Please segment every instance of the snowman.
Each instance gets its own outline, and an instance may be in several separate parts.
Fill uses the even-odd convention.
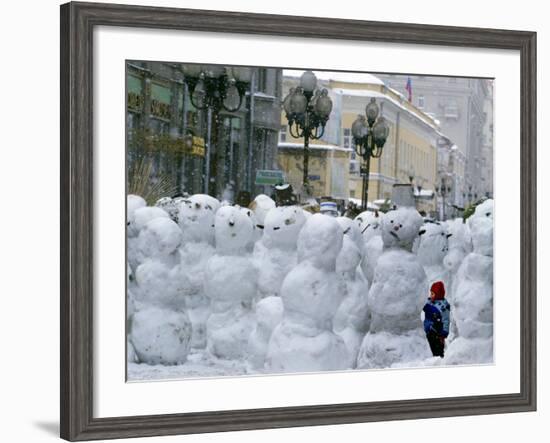
[[[243,358],[246,352],[249,337],[255,325],[252,307],[253,300],[257,292],[257,272],[252,261],[245,251],[254,231],[251,219],[239,207],[231,206],[223,206],[217,212],[215,218],[215,235],[216,249],[215,254],[208,260],[204,273],[204,291],[210,302],[211,313],[207,321],[206,333],[207,337],[207,350],[216,357],[227,359],[238,359]]]
[[[185,361],[189,350],[191,337],[191,323],[183,308],[183,301],[179,298],[178,283],[177,249],[181,242],[181,231],[177,224],[168,217],[160,217],[150,220],[140,231],[137,243],[138,254],[143,262],[137,268],[135,274],[136,285],[134,307],[134,313],[131,320],[130,341],[138,360],[150,364],[179,364]]]
[[[381,226],[384,251],[378,260],[369,292],[368,305],[371,317],[369,331],[362,342],[358,357],[357,366],[361,368],[380,368],[431,357],[431,353],[423,330],[420,315],[428,289],[426,274],[416,255],[411,252],[413,243],[417,236],[423,220],[414,207],[403,206],[384,214]]]
[[[214,221],[215,213],[221,204],[214,198],[203,194],[197,194],[181,201],[178,214],[178,222],[182,232],[182,243],[179,249],[180,264],[179,269],[179,288],[182,297],[185,301],[185,306],[193,326],[192,347],[201,349],[206,347],[206,322],[209,315],[209,301],[204,292],[204,271],[207,262],[214,254]]]
[[[344,280],[346,289],[345,296],[336,313],[333,320],[334,331],[344,340],[348,351],[348,367],[355,367],[357,355],[363,338],[368,329],[368,284],[359,265],[362,261],[364,245],[362,235],[356,223],[348,217],[338,217],[337,219],[343,232],[343,245],[336,261],[336,271]]]
[[[448,272],[449,278],[448,290],[449,294],[448,298],[452,302],[454,292],[454,288],[456,280],[455,277],[461,264],[466,256],[472,251],[472,245],[470,231],[467,225],[461,217],[453,220],[447,221],[447,229],[450,236],[448,239],[448,252],[444,258],[443,263]]]
[[[381,214],[377,211],[365,211],[361,213],[354,219],[363,237],[364,247],[364,257],[361,263],[362,270],[369,283],[372,283],[374,275],[374,270],[379,257],[382,255],[383,249],[383,241],[382,241],[380,225],[381,221]]]
[[[137,243],[137,250],[141,263],[135,271],[135,279],[136,285],[134,293],[136,312],[144,305],[152,305],[182,310],[184,307],[184,302],[180,295],[179,286],[180,282],[179,275],[177,250],[180,245],[182,237],[181,231],[176,223],[167,217],[161,217],[149,221],[140,232]]]
[[[474,213],[468,220],[473,247],[473,251],[465,257],[457,272],[452,303],[453,313],[456,323],[458,337],[450,344],[446,357],[447,362],[452,364],[479,363],[490,363],[493,358],[493,199],[488,199],[477,206]]]
[[[157,218],[169,218],[167,212],[162,209],[157,207],[141,206],[133,211],[133,216],[128,215],[127,230],[127,260],[134,272],[143,261],[144,257],[140,254],[138,246],[138,238],[141,231],[148,222]]]
[[[450,277],[448,271],[443,262],[448,252],[448,240],[452,235],[447,232],[446,223],[428,221],[424,224],[419,232],[419,240],[417,245],[416,252],[418,259],[423,266],[426,273],[429,286],[436,281],[442,281],[446,288],[450,287]]]
[[[295,267],[297,259],[297,252],[296,245],[299,233],[306,220],[303,210],[297,206],[281,206],[270,209],[265,216],[263,234],[261,240],[256,243],[254,248],[253,257],[259,272],[258,286],[260,299],[269,296],[279,296],[283,280],[290,270]]]
[[[127,249],[128,263],[131,257],[135,265],[135,252],[136,240],[139,233],[135,223],[135,211],[140,208],[144,207],[147,205],[145,200],[141,197],[137,195],[129,194],[127,197],[126,220],[127,224],[126,230],[127,242]],[[135,267],[131,265],[131,270],[135,270]]]
[[[343,232],[335,218],[320,214],[314,214],[307,220],[298,237],[298,263],[286,276],[281,288],[281,296],[284,308],[282,320],[273,332],[269,342],[265,368],[272,372],[291,372],[320,371],[346,369],[348,365],[348,355],[345,343],[342,338],[333,332],[332,320],[345,295],[345,285],[336,272],[336,261],[343,244]]]

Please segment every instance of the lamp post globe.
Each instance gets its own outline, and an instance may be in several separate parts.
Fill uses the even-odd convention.
[[[317,78],[313,72],[311,71],[305,71],[302,75],[300,79],[300,85],[306,93],[311,93],[314,91],[317,84]]]

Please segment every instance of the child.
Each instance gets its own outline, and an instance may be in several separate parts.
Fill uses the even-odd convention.
[[[422,311],[425,313],[424,324],[424,328],[433,356],[444,357],[445,340],[449,333],[450,317],[450,305],[445,298],[445,288],[442,281],[438,281],[432,284],[430,291],[430,296]]]

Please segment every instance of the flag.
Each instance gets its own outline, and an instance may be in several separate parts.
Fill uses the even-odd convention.
[[[412,84],[411,79],[412,78],[408,77],[405,89],[407,91],[408,95],[408,101],[411,102],[412,102]]]

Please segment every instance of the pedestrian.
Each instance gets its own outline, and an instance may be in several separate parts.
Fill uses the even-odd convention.
[[[445,298],[445,288],[442,281],[437,281],[432,284],[430,291],[430,296],[423,309],[425,315],[424,320],[424,328],[433,356],[444,357],[445,340],[449,334],[450,316],[451,306]]]

